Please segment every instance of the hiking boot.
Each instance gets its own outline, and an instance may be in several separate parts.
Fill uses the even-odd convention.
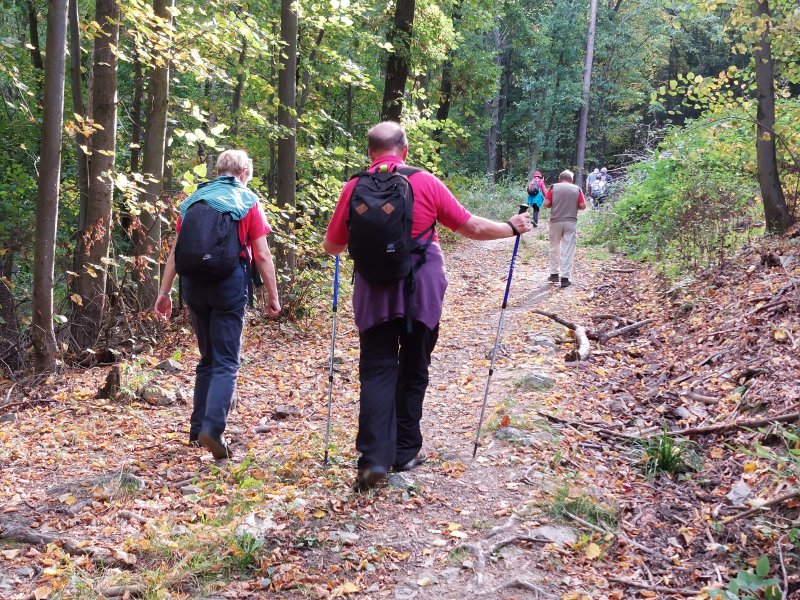
[[[198,438],[198,433],[194,432],[190,432],[189,436],[188,445],[189,447],[194,448],[199,448],[200,444]]]
[[[557,274],[550,274],[548,280],[550,282],[554,283],[558,283],[559,281],[559,275]]]
[[[428,458],[426,454],[420,451],[417,455],[407,462],[402,464],[397,464],[393,465],[393,471],[398,472],[409,471],[426,462],[427,462]]]
[[[198,436],[198,443],[209,450],[215,460],[226,459],[231,459],[233,456],[233,452],[229,445],[225,441],[222,435],[216,436],[204,431],[201,431]]]
[[[571,281],[567,278],[561,278],[560,282],[560,286],[563,288],[569,287],[571,285]]]
[[[356,479],[352,487],[355,492],[365,492],[375,487],[386,475],[386,470],[380,467],[369,467],[367,468],[359,469]]]

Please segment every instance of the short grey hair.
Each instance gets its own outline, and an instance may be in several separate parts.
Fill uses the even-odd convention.
[[[559,176],[559,181],[573,181],[574,179],[574,174],[572,171],[568,170],[564,170]]]
[[[218,175],[231,175],[238,176],[241,172],[246,170],[252,177],[253,169],[253,163],[246,152],[242,150],[229,149],[222,152],[218,158],[216,164],[216,168]]]

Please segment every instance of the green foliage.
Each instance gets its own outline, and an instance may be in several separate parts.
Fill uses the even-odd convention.
[[[676,475],[698,469],[700,465],[700,458],[695,449],[695,445],[687,441],[676,441],[665,431],[659,436],[643,440],[643,461],[642,469],[647,477],[654,477],[661,473]]]
[[[770,570],[770,562],[768,556],[764,555],[758,559],[754,572],[746,570],[740,570],[735,578],[729,581],[725,590],[709,590],[710,597],[715,600],[757,600],[761,597],[765,600],[782,600],[784,596],[778,585],[778,579],[768,577]]]
[[[748,129],[742,128],[731,113],[724,112],[699,119],[680,129],[673,129],[651,157],[631,167],[623,190],[618,200],[609,211],[598,217],[593,225],[590,236],[595,243],[604,242],[635,257],[659,262],[663,270],[675,264],[682,269],[709,266],[723,262],[745,241],[761,231],[758,221],[764,217],[758,194],[754,147]],[[800,102],[785,102],[784,109],[789,113],[800,115]]]
[[[572,520],[572,516],[575,516],[606,529],[614,530],[618,525],[619,520],[616,509],[600,502],[591,496],[585,495],[571,496],[569,486],[563,486],[556,491],[551,501],[545,509],[547,513],[556,518],[564,520]]]

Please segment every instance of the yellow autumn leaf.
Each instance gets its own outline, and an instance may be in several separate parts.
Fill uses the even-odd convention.
[[[445,540],[441,539],[435,539],[432,543],[432,545],[438,547],[442,547],[446,545],[447,543]]]
[[[53,590],[48,586],[38,586],[34,591],[34,596],[35,600],[45,600],[50,597]]]
[[[461,525],[457,523],[450,523],[448,526],[448,530],[450,531],[454,531],[460,529],[461,527]]]
[[[747,462],[746,464],[745,462],[743,469],[744,473],[751,473],[755,471],[758,465],[754,462]]]
[[[429,577],[423,577],[425,578],[418,579],[416,583],[417,583],[418,586],[423,587],[430,585],[434,581]]]
[[[73,495],[68,493],[62,495],[58,498],[61,502],[69,506],[70,506],[74,505],[77,501],[76,497]]]
[[[316,518],[323,518],[327,513],[323,510],[318,510],[314,512],[313,515]]]
[[[450,536],[453,537],[460,539],[464,539],[469,538],[467,534],[463,532],[458,530],[454,530],[449,533]]]
[[[359,585],[353,582],[346,582],[341,586],[341,591],[346,594],[351,594],[359,592],[362,589]]]
[[[595,543],[590,543],[586,548],[585,552],[586,556],[590,559],[594,559],[598,558],[601,554],[601,550],[599,546]]]

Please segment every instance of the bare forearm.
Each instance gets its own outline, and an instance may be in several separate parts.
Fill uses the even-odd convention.
[[[173,246],[165,264],[165,265],[159,288],[159,293],[169,294],[172,288],[176,276],[175,257],[175,247]]]
[[[510,225],[506,223],[497,222],[481,217],[473,215],[462,227],[457,230],[458,233],[469,239],[483,241],[511,237],[515,234]]]
[[[276,298],[278,294],[275,270],[271,253],[268,253],[264,256],[260,257],[255,261],[256,267],[266,288],[268,296],[272,298]]]

